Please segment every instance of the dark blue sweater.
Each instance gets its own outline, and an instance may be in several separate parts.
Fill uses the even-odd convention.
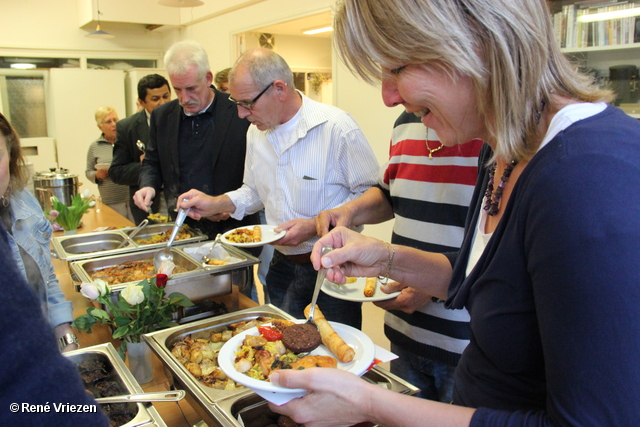
[[[76,367],[59,352],[52,330],[42,313],[39,301],[13,263],[4,228],[0,225],[0,343],[0,425],[13,427],[22,426],[89,426],[93,427],[108,426],[109,422],[94,399],[85,391]],[[98,412],[78,413],[63,412],[60,408],[69,409],[72,405],[92,405]]]
[[[561,132],[531,160],[516,183],[501,221],[471,274],[465,279],[466,260],[470,250],[472,233],[467,233],[455,267],[448,306],[465,307],[470,311],[472,336],[456,370],[454,399],[457,404],[479,408],[472,421],[472,426],[561,426],[640,426],[640,329],[638,325],[640,317],[640,123],[612,106],[601,113],[576,123]],[[475,227],[487,180],[485,168],[475,192],[476,206],[466,228]]]

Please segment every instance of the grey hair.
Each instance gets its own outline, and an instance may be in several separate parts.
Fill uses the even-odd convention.
[[[259,87],[265,86],[277,80],[281,80],[285,82],[289,88],[294,89],[293,73],[285,60],[279,55],[270,49],[260,48],[255,48],[244,52],[236,62],[229,73],[229,81],[231,82],[235,77],[237,67],[241,65],[247,67],[250,75],[255,85]]]
[[[94,115],[97,125],[101,125],[103,122],[104,118],[108,115],[112,113],[115,113],[117,118],[117,113],[115,109],[113,107],[109,106],[102,106],[104,107],[99,107],[96,111]]]
[[[196,66],[197,74],[200,79],[205,78],[206,74],[210,71],[208,56],[204,48],[197,42],[190,40],[184,40],[173,44],[166,53],[164,59],[165,67],[169,75],[179,75],[187,73],[192,66]]]
[[[580,74],[562,53],[553,33],[549,11],[544,0],[342,0],[336,7],[334,18],[335,41],[340,57],[350,70],[370,83],[382,78],[382,69],[391,69],[410,64],[438,68],[453,76],[465,76],[471,78],[478,102],[477,109],[485,118],[490,137],[495,143],[495,158],[523,160],[530,157],[535,151],[539,142],[538,127],[539,116],[545,102],[549,104],[551,95],[560,95],[587,102],[608,102],[614,98],[612,92],[596,87],[591,78]]]

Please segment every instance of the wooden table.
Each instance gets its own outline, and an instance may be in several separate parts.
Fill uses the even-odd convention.
[[[104,204],[99,204],[82,217],[83,227],[78,230],[78,234],[92,232],[101,227],[126,227],[133,226],[133,223]],[[167,425],[171,427],[190,427],[202,420],[184,399],[179,403],[165,402],[157,402],[153,404]],[[62,290],[68,300],[73,303],[73,318],[86,313],[86,308],[91,306],[93,303],[76,291],[66,262],[53,258],[53,265]],[[110,342],[118,349],[120,340],[114,340],[111,336],[111,332],[106,325],[96,325],[91,334],[77,332],[78,337],[81,348],[103,343]],[[169,390],[171,385],[171,379],[167,376],[163,363],[153,354],[153,361],[154,378],[150,383],[140,385],[146,391],[158,391]],[[238,287],[234,285],[232,294],[214,298],[216,302],[224,303],[228,310],[232,311],[257,306],[255,302],[238,291]],[[54,237],[62,236],[64,232],[54,232]]]

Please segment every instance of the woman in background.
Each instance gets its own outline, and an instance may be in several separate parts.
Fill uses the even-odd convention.
[[[113,158],[113,145],[116,140],[116,124],[118,120],[117,112],[111,106],[99,107],[95,114],[96,123],[101,132],[100,137],[93,141],[88,149],[85,176],[92,182],[97,184],[102,202],[124,217],[135,223],[129,207],[130,199],[128,186],[115,184],[109,176],[109,167]]]
[[[0,217],[4,226],[8,233],[12,256],[19,270],[38,296],[44,313],[53,329],[62,351],[72,350],[78,348],[77,339],[70,326],[73,319],[71,302],[67,301],[60,287],[51,262],[49,245],[52,232],[52,226],[43,213],[38,201],[25,187],[29,177],[21,149],[19,137],[5,117],[0,113],[0,195]]]
[[[640,380],[638,311],[640,296],[640,123],[609,104],[613,93],[595,86],[591,78],[579,74],[559,50],[545,0],[344,0],[337,6],[334,25],[335,37],[342,56],[355,72],[369,81],[381,80],[383,99],[388,106],[402,105],[409,113],[419,114],[424,125],[435,130],[444,145],[451,146],[479,138],[486,142],[481,154],[481,166],[465,229],[465,236],[460,251],[448,256],[385,243],[339,226],[316,242],[311,258],[316,268],[328,267],[327,280],[345,282],[345,276],[369,276],[383,275],[446,300],[447,308],[468,308],[472,335],[455,371],[453,405],[400,395],[336,369],[279,370],[269,378],[274,385],[308,389],[308,395],[271,408],[307,426],[346,426],[367,420],[383,426],[640,426]],[[321,258],[321,247],[329,244],[336,249]]]

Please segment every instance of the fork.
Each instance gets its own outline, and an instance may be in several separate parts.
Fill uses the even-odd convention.
[[[314,320],[314,314],[318,296],[323,283],[326,276],[326,268],[322,267],[318,270],[318,274],[310,307],[309,314],[308,318],[306,323],[310,323],[317,327],[317,326]],[[322,256],[324,256],[334,249],[327,245],[322,248]]]

